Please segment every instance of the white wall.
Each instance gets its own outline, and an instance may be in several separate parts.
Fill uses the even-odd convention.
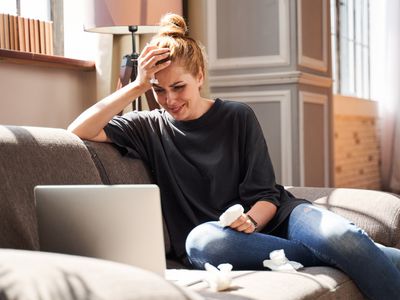
[[[64,0],[63,4],[64,14],[64,56],[67,57],[76,59],[94,61],[96,65],[96,80],[97,84],[96,89],[96,98],[99,100],[111,93],[115,88],[115,84],[112,79],[113,75],[112,65],[113,49],[113,36],[110,34],[102,34],[87,32],[83,30],[85,19],[85,1],[77,0]]]
[[[64,52],[65,57],[83,60],[95,61],[96,71],[87,72],[56,67],[38,66],[5,62],[0,62],[0,124],[40,126],[66,128],[84,109],[108,95],[115,90],[119,71],[120,62],[123,55],[131,52],[130,37],[115,38],[111,35],[83,32],[83,1],[77,0],[64,1],[64,31],[65,35],[64,42],[65,47]]]

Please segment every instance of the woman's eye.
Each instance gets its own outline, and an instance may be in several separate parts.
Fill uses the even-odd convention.
[[[177,90],[183,89],[185,86],[186,85],[182,85],[180,86],[175,86],[174,89]]]
[[[158,94],[164,92],[164,90],[160,89],[154,89],[154,91]]]

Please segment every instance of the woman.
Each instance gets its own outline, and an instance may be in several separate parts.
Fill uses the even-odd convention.
[[[162,30],[144,49],[139,58],[138,76],[136,80],[102,100],[86,111],[70,125],[69,130],[86,140],[115,143],[130,157],[141,158],[149,165],[161,190],[163,212],[170,235],[173,249],[178,258],[187,257],[194,268],[203,268],[206,261],[214,264],[231,263],[235,269],[264,269],[262,263],[273,250],[284,249],[287,257],[306,266],[327,265],[339,268],[350,276],[367,297],[374,299],[395,299],[400,293],[400,250],[376,245],[364,232],[348,221],[330,212],[316,207],[305,200],[295,198],[281,186],[275,183],[274,173],[263,134],[254,113],[247,105],[237,102],[201,98],[200,91],[204,81],[205,67],[202,50],[194,40],[186,36],[186,24],[180,16],[168,14],[161,21]],[[151,87],[162,109],[149,112],[131,112],[123,116],[114,116]],[[215,223],[221,213],[234,204],[242,204],[246,211],[226,229]]]

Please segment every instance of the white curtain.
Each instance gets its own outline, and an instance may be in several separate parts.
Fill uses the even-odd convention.
[[[382,63],[380,67],[381,73],[375,74],[375,76],[381,76],[380,80],[372,81],[372,84],[378,84],[376,97],[379,102],[381,121],[381,137],[382,181],[383,189],[394,192],[400,193],[400,0],[387,0],[381,2],[382,8],[380,34],[380,39],[382,50],[380,54],[376,59]],[[372,72],[374,72],[373,63],[372,65]],[[370,15],[374,14],[373,10]]]

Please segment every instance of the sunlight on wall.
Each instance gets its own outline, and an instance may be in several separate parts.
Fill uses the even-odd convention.
[[[92,33],[84,32],[83,28],[84,20],[83,16],[84,8],[84,1],[76,0],[64,0],[64,54],[66,57],[78,59],[95,61],[97,52],[97,43],[98,35]]]
[[[4,13],[11,14],[15,15],[17,11],[16,6],[15,0],[1,0],[0,3],[0,12]]]
[[[112,52],[113,36],[109,34],[102,34],[86,32],[83,30],[85,6],[84,1],[78,0],[64,0],[64,56],[77,59],[94,61],[96,65],[97,98],[98,100],[106,96],[116,87],[111,84],[112,70]]]
[[[397,65],[396,61],[398,56],[397,53],[393,53],[393,51],[397,51],[398,46],[393,44],[397,40],[392,37],[398,33],[397,24],[391,24],[390,19],[388,15],[388,7],[393,7],[393,2],[387,1],[370,1],[371,20],[370,28],[371,32],[371,97],[379,102],[380,107],[383,111],[392,112],[396,107],[398,95],[392,95],[392,89],[387,88],[391,86],[397,86],[398,74],[398,68],[391,67]]]
[[[382,97],[382,93],[384,89],[384,67],[383,60],[385,48],[385,35],[381,33],[384,32],[385,25],[383,21],[385,18],[385,10],[384,1],[370,1],[370,10],[374,12],[373,14],[370,14],[370,25],[371,53],[371,98],[379,101]]]

